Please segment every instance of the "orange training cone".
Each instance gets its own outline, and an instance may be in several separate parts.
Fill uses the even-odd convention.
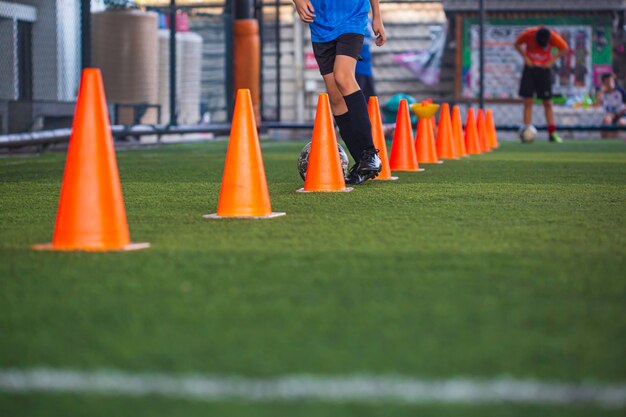
[[[434,135],[431,118],[419,119],[415,140],[415,145],[417,157],[419,163],[437,164],[443,162],[438,160],[434,139]]]
[[[466,151],[463,133],[463,129],[461,115],[459,106],[454,105],[452,112],[452,128],[455,147],[455,153],[459,156],[467,156],[467,151]]]
[[[285,215],[285,213],[276,213],[272,210],[254,114],[250,90],[246,89],[239,89],[237,93],[229,142],[226,157],[218,204],[217,213],[202,216],[209,219],[229,218],[238,218],[259,219],[272,218]]]
[[[483,152],[491,152],[489,144],[488,133],[486,127],[485,118],[484,113],[482,109],[478,109],[476,122],[477,124],[477,131],[481,148]]]
[[[466,124],[465,129],[465,143],[466,149],[468,154],[473,155],[482,154],[481,147],[479,141],[475,118],[473,109],[469,107],[467,114]]]
[[[378,98],[374,96],[369,98],[368,107],[368,112],[372,127],[372,135],[375,148],[379,150],[379,154],[382,164],[382,168],[379,174],[374,180],[385,180],[390,181],[397,180],[399,177],[392,176],[389,164],[387,148],[384,135],[384,131],[382,123],[382,118],[380,112],[380,108]]]
[[[437,151],[437,157],[440,159],[456,159],[457,157],[454,146],[451,119],[449,107],[448,103],[443,103],[441,108],[437,133],[436,147]]]
[[[304,188],[297,190],[300,192],[345,192],[352,191],[352,188],[346,188],[344,175],[340,160],[334,126],[331,111],[329,99],[327,94],[320,94],[318,101],[312,139],[305,181]]]
[[[486,123],[487,131],[489,139],[489,146],[493,149],[498,149],[499,145],[497,137],[497,133],[493,117],[492,109],[486,109]]]
[[[149,243],[131,244],[121,186],[110,127],[108,113],[101,74],[98,69],[91,68],[83,70],[71,136],[68,149],[55,227],[51,243],[32,246],[37,250],[84,251],[117,251],[143,249],[149,247]]]
[[[424,171],[419,166],[413,142],[413,137],[409,111],[407,100],[401,100],[397,116],[390,158],[390,168],[394,171],[408,171],[413,172]]]

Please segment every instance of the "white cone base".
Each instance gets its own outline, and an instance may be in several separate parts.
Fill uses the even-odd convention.
[[[220,216],[216,213],[203,215],[202,217],[208,219],[250,219],[254,220],[259,219],[269,219],[284,216],[287,214],[284,212],[273,212],[269,215],[265,216]]]
[[[397,172],[422,172],[426,170],[424,168],[420,168],[417,170],[404,170],[398,169],[400,170],[393,170],[392,168],[392,171]]]
[[[378,181],[395,181],[399,179],[399,177],[391,176],[393,177],[385,178],[376,178],[373,180]]]
[[[330,190],[316,191],[312,191],[306,190],[303,188],[296,190],[296,192],[303,193],[316,193],[320,192],[325,193],[331,193],[340,192],[345,193],[353,191],[353,188],[351,187],[347,187],[343,190]]]
[[[114,252],[135,251],[149,248],[151,246],[150,243],[132,243],[128,245],[118,249],[100,248],[60,248],[56,247],[51,243],[47,243],[45,244],[37,244],[32,246],[32,250],[43,251],[54,251],[69,252],[73,251],[86,252]]]

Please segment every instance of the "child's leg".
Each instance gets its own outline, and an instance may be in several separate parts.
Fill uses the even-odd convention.
[[[359,143],[361,150],[361,154],[364,151],[372,152],[375,150],[371,132],[371,123],[369,119],[367,101],[356,80],[355,75],[356,59],[350,56],[344,55],[338,55],[335,60],[334,70],[333,72],[336,85],[342,95],[346,105],[350,119],[351,131],[354,133],[355,141]]]
[[[335,81],[334,74],[330,73],[323,76],[329,98],[332,113],[339,128],[341,137],[346,145],[350,154],[356,162],[358,162],[361,154],[361,148],[359,143],[351,129],[350,117],[348,111],[345,101]]]
[[[532,115],[533,99],[532,97],[530,98],[527,97],[523,98],[523,122],[525,126],[531,125],[532,123]]]
[[[547,122],[548,134],[550,136],[556,132],[556,128],[554,115],[552,101],[551,99],[543,99],[543,103],[546,121]]]

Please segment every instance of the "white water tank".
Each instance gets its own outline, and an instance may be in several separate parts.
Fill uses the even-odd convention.
[[[197,124],[200,120],[201,82],[203,39],[197,34],[189,32],[176,33],[177,64],[176,73],[177,90],[176,94],[177,118],[179,124]],[[159,30],[158,36],[159,42],[159,64],[158,101],[162,109],[161,123],[169,123],[169,94],[170,76],[169,72],[170,64],[170,53],[169,44],[170,34],[169,30]]]

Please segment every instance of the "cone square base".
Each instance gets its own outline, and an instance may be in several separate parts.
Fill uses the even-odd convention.
[[[399,179],[399,177],[391,176],[392,177],[384,178],[374,178],[375,181],[395,181]]]
[[[353,191],[353,187],[346,187],[345,189],[341,190],[306,190],[303,188],[296,190],[296,192],[303,193],[320,193],[318,192],[325,193],[337,193],[335,192],[345,193]]]
[[[420,168],[416,170],[414,169],[392,169],[392,171],[397,172],[422,172],[426,170],[424,168]]]
[[[421,164],[435,165],[439,164],[443,164],[444,162],[443,160],[439,160],[436,162],[418,162]]]
[[[221,216],[216,213],[203,215],[202,217],[208,219],[250,219],[254,220],[259,219],[269,219],[284,216],[287,214],[284,212],[272,212],[271,214],[264,216]]]
[[[142,243],[132,243],[123,247],[115,249],[107,248],[87,247],[89,248],[63,248],[55,247],[52,243],[38,244],[30,246],[32,249],[38,251],[50,251],[69,252],[73,251],[88,252],[114,252],[135,251],[150,248],[151,244],[146,242]]]

